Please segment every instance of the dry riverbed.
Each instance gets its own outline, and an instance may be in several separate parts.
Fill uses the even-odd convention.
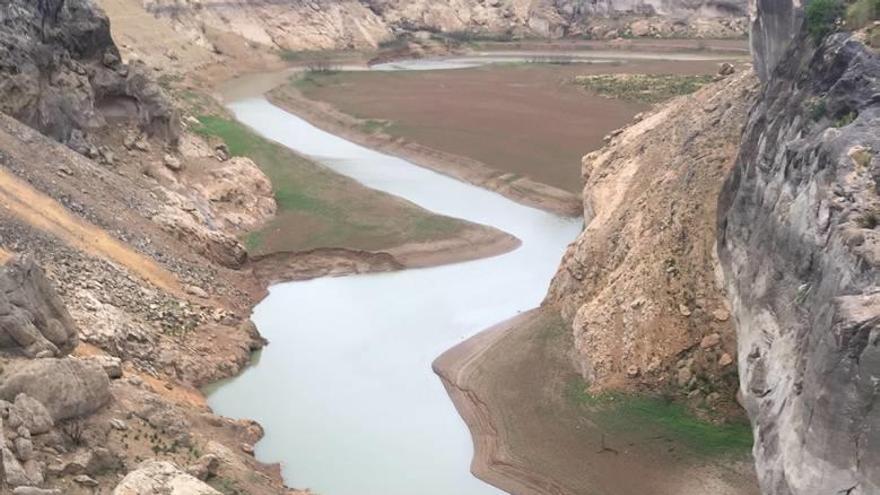
[[[628,494],[647,493],[658,495],[758,495],[750,454],[751,434],[748,424],[714,425],[695,419],[680,406],[655,397],[589,394],[571,360],[572,339],[571,331],[552,307],[530,311],[490,329],[444,353],[433,365],[471,430],[476,448],[472,469],[477,476],[505,490],[520,495]]]
[[[503,182],[529,181],[549,186],[562,202],[566,192],[579,198],[581,190],[580,157],[587,151],[600,147],[606,134],[630,122],[633,116],[649,108],[656,100],[612,98],[588,90],[575,82],[576,77],[603,74],[668,74],[672,77],[708,76],[718,71],[718,61],[682,61],[630,60],[616,63],[520,63],[496,64],[468,69],[428,71],[309,72],[271,93],[273,102],[303,114],[312,122],[367,144],[435,168],[468,165],[472,168],[496,171],[495,178],[503,177]],[[452,174],[474,182],[467,173],[454,170]]]

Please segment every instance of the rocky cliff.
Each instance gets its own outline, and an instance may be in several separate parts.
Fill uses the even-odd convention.
[[[880,56],[848,33],[835,34],[819,44],[802,32],[790,42],[774,37],[773,46],[791,45],[784,55],[757,52],[756,63],[775,70],[766,74],[767,83],[749,118],[736,166],[723,191],[719,206],[719,254],[737,329],[741,391],[755,431],[755,458],[764,493],[778,495],[828,493],[871,494],[880,492],[880,415],[876,406],[880,395],[880,299],[877,292],[880,279],[880,194],[880,161],[875,154],[880,150]],[[758,9],[758,26],[776,24],[777,9],[768,10],[769,24]]]
[[[452,0],[444,2],[396,0],[286,0],[267,1],[233,0],[146,0],[143,7],[151,13],[172,19],[180,28],[203,42],[211,37],[211,30],[234,33],[252,42],[293,50],[343,48],[369,48],[407,33],[470,33],[488,37],[568,37],[613,38],[620,36],[686,37],[736,37],[746,33],[746,0],[604,0],[599,2],[584,0]]]
[[[178,118],[142,65],[130,66],[121,63],[118,51],[111,38],[108,18],[89,0],[35,2],[27,0],[10,0],[0,4],[0,86],[0,110],[44,133],[75,148],[83,148],[88,133],[106,125],[109,120],[131,120],[144,131],[167,140],[174,140],[178,133]]]
[[[607,146],[583,158],[585,230],[568,249],[544,303],[560,307],[564,318],[570,322],[574,333],[578,367],[594,389],[617,388],[671,392],[676,397],[730,410],[737,382],[734,363],[735,337],[724,296],[714,277],[715,207],[722,182],[734,163],[744,120],[756,93],[754,76],[746,69],[691,96],[679,98],[613,136]]]
[[[785,54],[792,40],[796,38],[803,22],[802,0],[750,0],[749,5],[750,29],[750,43],[755,69],[758,75],[762,80],[766,80],[772,71]]]

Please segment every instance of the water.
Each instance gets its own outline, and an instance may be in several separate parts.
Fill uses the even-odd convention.
[[[209,403],[219,415],[257,419],[266,429],[266,438],[255,447],[259,460],[282,463],[284,479],[291,487],[310,488],[324,495],[475,495],[501,492],[471,476],[469,466],[473,451],[470,435],[429,364],[442,352],[483,329],[539,304],[567,244],[574,239],[581,227],[580,219],[565,219],[512,202],[499,195],[357,145],[320,130],[260,98],[240,99],[228,105],[238,119],[258,132],[373,188],[395,194],[436,212],[493,226],[518,236],[524,244],[509,254],[471,262],[392,273],[321,279],[272,286],[269,296],[255,309],[253,319],[270,344],[261,354],[258,363],[209,394]]]

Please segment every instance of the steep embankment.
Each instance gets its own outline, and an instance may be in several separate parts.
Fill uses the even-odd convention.
[[[755,455],[762,488],[768,494],[802,494],[825,493],[870,494],[880,492],[880,414],[876,408],[880,370],[880,302],[877,295],[880,240],[878,233],[880,198],[878,194],[880,129],[880,56],[849,34],[836,34],[819,44],[802,32],[787,51],[778,49],[766,57],[759,52],[759,64],[766,68],[767,83],[749,119],[736,168],[725,186],[719,207],[719,252],[737,327],[741,389],[756,435]],[[776,46],[788,46],[788,39],[769,40]]]
[[[695,405],[706,401],[711,408],[733,402],[736,375],[734,367],[735,339],[723,293],[714,278],[715,204],[722,182],[733,164],[745,116],[755,94],[753,76],[744,71],[724,81],[705,88],[692,97],[680,99],[623,130],[604,148],[583,158],[585,230],[570,247],[551,286],[546,303],[560,307],[564,318],[572,325],[579,369],[594,389],[622,387],[631,389],[664,390],[687,396]]]
[[[584,157],[586,229],[569,248],[543,307],[462,344],[438,359],[434,365],[471,428],[477,452],[473,466],[478,475],[514,493],[643,493],[757,493],[747,452],[751,442],[747,426],[711,424],[706,418],[737,414],[734,333],[721,289],[714,278],[715,206],[723,181],[734,163],[744,121],[756,92],[755,77],[745,68],[738,73],[686,97],[678,98],[619,132],[603,149]],[[659,400],[600,391],[610,388],[664,392],[678,401],[687,401],[701,416],[694,417],[682,407]]]
[[[143,3],[148,12],[170,19],[195,39],[208,45],[218,33],[233,33],[250,42],[289,50],[371,48],[405,33],[458,33],[457,38],[471,38],[466,32],[479,33],[487,37],[526,37],[557,38],[566,36],[611,39],[621,36],[682,37],[718,38],[742,36],[746,32],[745,0],[723,1],[712,0],[695,2],[650,0],[593,2],[582,0],[551,1],[547,0],[460,0],[445,2],[393,0],[345,0],[319,3],[305,0],[274,1],[224,0],[201,1],[179,0],[151,0]],[[124,0],[133,4],[142,0]]]

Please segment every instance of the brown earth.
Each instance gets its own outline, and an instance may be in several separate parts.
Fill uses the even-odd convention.
[[[574,76],[610,73],[685,74],[715,74],[718,62],[628,61],[619,65],[577,63],[568,65],[534,64],[493,65],[478,68],[444,71],[384,72],[347,72],[324,74],[310,74],[295,85],[306,97],[328,103],[343,112],[363,120],[361,132],[382,133],[443,152],[476,160],[495,170],[522,176],[574,193],[579,193],[582,187],[580,160],[585,151],[600,148],[605,135],[631,121],[633,116],[649,108],[644,104],[621,101],[596,96],[568,83]]]
[[[515,495],[570,495],[581,494],[602,495],[649,494],[662,495],[755,495],[759,493],[748,448],[705,450],[698,439],[683,434],[650,414],[633,414],[629,409],[583,399],[571,386],[580,377],[571,359],[572,337],[564,321],[551,307],[528,312],[481,333],[448,351],[435,361],[434,369],[440,375],[456,406],[471,430],[475,448],[472,470],[478,477]]]
[[[594,389],[615,388],[669,389],[675,395],[709,410],[740,412],[734,401],[738,383],[735,366],[736,337],[724,294],[715,276],[716,207],[720,189],[735,160],[746,116],[757,90],[752,71],[742,66],[736,74],[685,97],[677,98],[624,130],[606,146],[583,157],[585,231],[570,245],[550,288],[546,302],[557,305],[573,330],[580,371]]]

